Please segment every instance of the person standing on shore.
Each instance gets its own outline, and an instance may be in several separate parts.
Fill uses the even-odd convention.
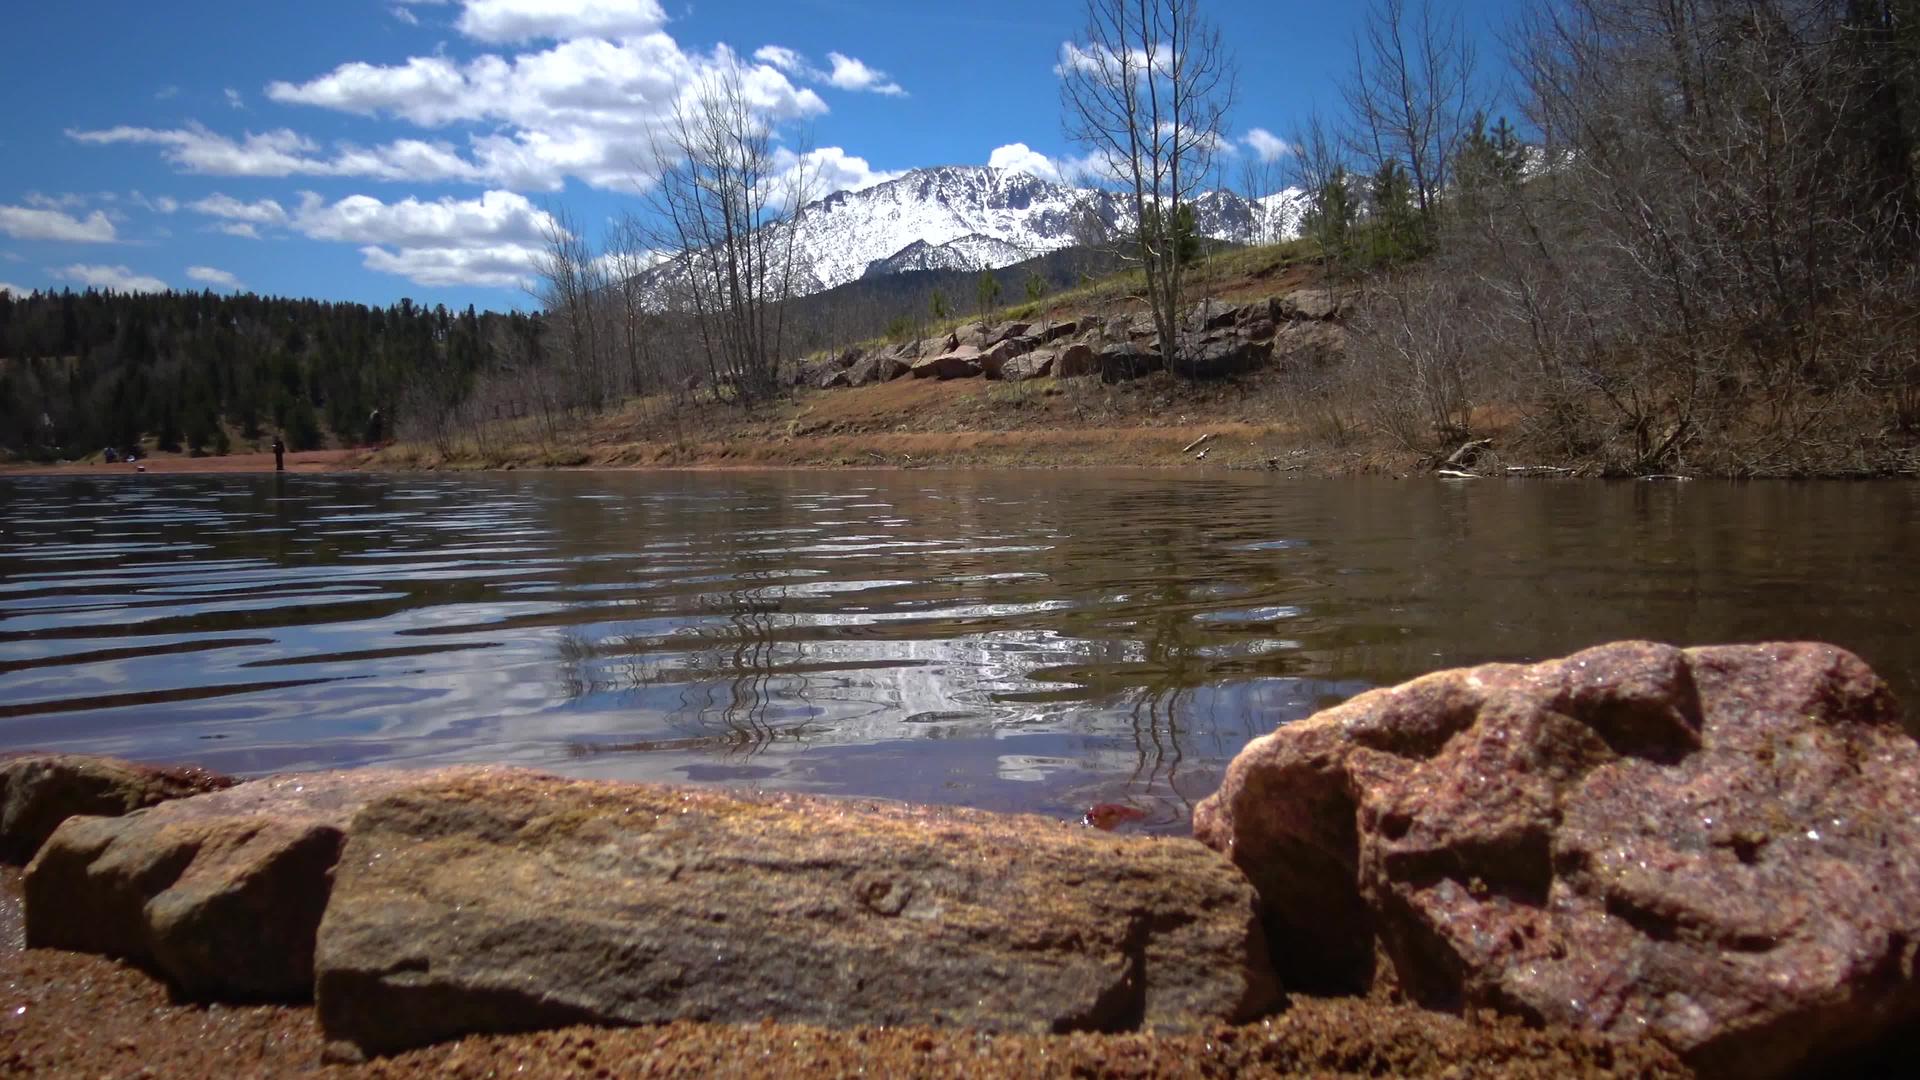
[[[284,464],[285,444],[281,437],[276,436],[272,444],[272,449],[275,459],[275,466],[276,472],[283,472],[285,468]]]

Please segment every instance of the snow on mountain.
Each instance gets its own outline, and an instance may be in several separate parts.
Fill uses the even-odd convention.
[[[1002,267],[1075,244],[1088,217],[1110,231],[1132,228],[1132,216],[1123,199],[1111,192],[1062,185],[1022,172],[983,166],[946,166],[914,170],[894,180],[858,191],[837,192],[804,208],[795,247],[812,270],[813,292],[865,276],[934,268],[976,270]],[[1288,190],[1253,203],[1231,192],[1209,192],[1195,200],[1195,224],[1204,235],[1242,242],[1272,241],[1297,236],[1299,192]]]
[[[857,191],[840,191],[807,205],[799,215],[793,249],[804,271],[796,292],[804,296],[865,277],[927,269],[983,270],[1008,266],[1048,252],[1084,243],[1090,222],[1111,233],[1133,228],[1133,215],[1126,200],[1113,192],[1062,185],[1019,171],[983,166],[943,166],[914,170],[892,180]],[[1297,236],[1302,196],[1295,188],[1251,202],[1232,192],[1208,192],[1194,200],[1196,228],[1206,236],[1246,243],[1272,242]]]

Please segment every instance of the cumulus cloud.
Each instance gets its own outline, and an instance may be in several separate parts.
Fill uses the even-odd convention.
[[[643,35],[659,29],[668,20],[657,0],[464,0],[462,12],[455,25],[459,31],[469,37],[488,43],[516,43],[542,39],[562,39],[593,36],[624,37]]]
[[[560,227],[552,216],[517,193],[493,190],[476,199],[443,198],[432,202],[412,198],[390,203],[362,194],[330,202],[315,193],[305,193],[289,218],[292,229],[311,239],[358,244],[366,266],[375,271],[403,276],[419,284],[433,286],[473,285],[503,288],[521,287],[532,277],[548,235]]]
[[[833,68],[826,79],[830,84],[844,90],[872,92],[890,96],[901,96],[906,93],[901,86],[889,78],[886,73],[872,68],[857,59],[835,52],[830,52],[827,57]]]
[[[57,276],[86,286],[126,293],[168,291],[169,285],[156,277],[136,273],[124,265],[103,265],[75,264],[53,271]]]
[[[1271,163],[1292,152],[1292,145],[1264,128],[1256,127],[1247,132],[1240,141],[1256,154],[1262,162]]]
[[[104,212],[96,210],[84,218],[46,206],[0,205],[0,232],[16,239],[84,243],[110,243],[117,240],[117,229]]]
[[[249,203],[221,193],[215,194],[189,204],[189,209],[205,215],[260,224],[275,225],[284,224],[287,218],[284,208],[275,200],[265,198]]]
[[[187,278],[197,282],[231,291],[241,291],[244,287],[238,278],[229,272],[217,268],[205,266],[189,266],[186,271]]]
[[[802,54],[788,47],[773,45],[765,45],[756,50],[753,55],[755,59],[772,66],[790,75],[799,75],[812,70]]]
[[[998,147],[991,152],[988,162],[990,167],[1021,172],[1057,183],[1063,179],[1061,167],[1056,161],[1022,143],[1018,142]]]
[[[0,293],[10,294],[15,298],[24,298],[32,294],[35,290],[22,286],[0,281]]]
[[[263,239],[254,224],[243,222],[228,222],[213,226],[213,231],[239,238],[254,240]]]
[[[858,191],[900,177],[904,172],[873,169],[865,158],[848,154],[842,147],[821,147],[799,155],[784,147],[775,150],[775,168],[787,177],[792,177],[797,169],[804,170],[809,197],[818,198],[839,191]]]

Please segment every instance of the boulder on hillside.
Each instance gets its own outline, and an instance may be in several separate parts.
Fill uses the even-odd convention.
[[[636,785],[500,777],[414,788],[370,805],[355,819],[317,943],[318,1021],[337,1048],[380,1054],[475,1032],[519,1031],[552,1025],[775,1020],[824,1026],[927,1025],[1024,1032],[1187,1030],[1255,1016],[1277,1003],[1248,884],[1226,861],[1193,841],[1119,837],[1036,818],[781,795],[746,796]]]
[[[1274,361],[1285,364],[1323,364],[1341,360],[1346,354],[1348,332],[1335,322],[1296,321],[1281,325],[1272,337]]]
[[[844,369],[837,367],[831,367],[823,371],[815,373],[814,380],[816,387],[820,389],[828,389],[851,386],[851,369]]]
[[[1355,992],[1383,979],[1419,1003],[1450,1010],[1484,1006],[1546,1022],[1664,1041],[1709,1076],[1781,1076],[1886,1038],[1920,1018],[1920,818],[1920,748],[1903,732],[1889,691],[1858,657],[1827,644],[1776,644],[1685,649],[1629,641],[1530,666],[1496,665],[1442,672],[1355,699],[1254,741],[1230,766],[1221,790],[1196,810],[1195,836],[1234,859],[1257,887],[1280,978],[1291,988]]]
[[[1048,349],[1040,349],[1006,360],[999,377],[1007,381],[1016,382],[1045,377],[1052,373],[1057,355],[1056,351]]]
[[[1254,370],[1267,364],[1274,349],[1271,341],[1259,342],[1236,334],[1217,331],[1198,339],[1181,359],[1180,373],[1191,378],[1218,378]]]
[[[1035,337],[1040,345],[1051,344],[1062,339],[1076,335],[1086,324],[1078,320],[1059,320],[1030,328],[1029,332],[1031,336]]]
[[[1097,351],[1096,358],[1099,373],[1103,381],[1109,383],[1131,380],[1159,370],[1162,366],[1162,358],[1157,350],[1127,342],[1109,344]]]
[[[943,380],[976,377],[982,373],[981,351],[975,347],[963,345],[939,354],[923,358],[911,364],[910,371],[914,378],[935,378]]]
[[[1060,378],[1071,378],[1095,374],[1099,369],[1099,362],[1095,351],[1090,344],[1077,342],[1068,345],[1060,351],[1054,365],[1053,374]]]
[[[890,354],[874,353],[857,362],[847,373],[848,385],[857,387],[891,380],[907,373],[910,366]]]
[[[1036,341],[1032,338],[1021,336],[1003,340],[981,354],[979,361],[983,373],[990,379],[999,379],[1006,364],[1015,358],[1031,352]]]
[[[1300,288],[1270,300],[1271,317],[1277,322],[1296,320],[1327,320],[1336,318],[1342,313],[1346,299],[1344,295],[1326,288]]]
[[[241,784],[221,791],[166,802],[126,817],[70,817],[44,844],[23,877],[27,945],[114,955],[154,969],[192,998],[303,1000],[311,994],[313,944],[348,821],[366,801],[420,781],[426,774],[369,769],[357,772],[290,776]]]
[[[1011,321],[995,328],[986,336],[986,343],[988,347],[995,346],[1010,340],[1027,334],[1031,324],[1023,321]]]
[[[18,864],[27,863],[62,822],[75,815],[116,817],[164,802],[232,787],[233,779],[196,768],[141,766],[109,758],[72,754],[22,754],[0,760],[0,860]]]

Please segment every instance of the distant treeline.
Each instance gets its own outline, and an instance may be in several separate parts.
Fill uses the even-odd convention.
[[[295,450],[368,441],[389,433],[395,404],[423,376],[448,389],[465,386],[503,353],[537,340],[538,318],[420,307],[405,299],[390,308],[242,294],[187,293],[127,294],[89,290],[19,296],[0,293],[0,447],[25,457],[78,457],[151,439],[162,449],[225,453],[235,436],[247,441],[279,435]]]

